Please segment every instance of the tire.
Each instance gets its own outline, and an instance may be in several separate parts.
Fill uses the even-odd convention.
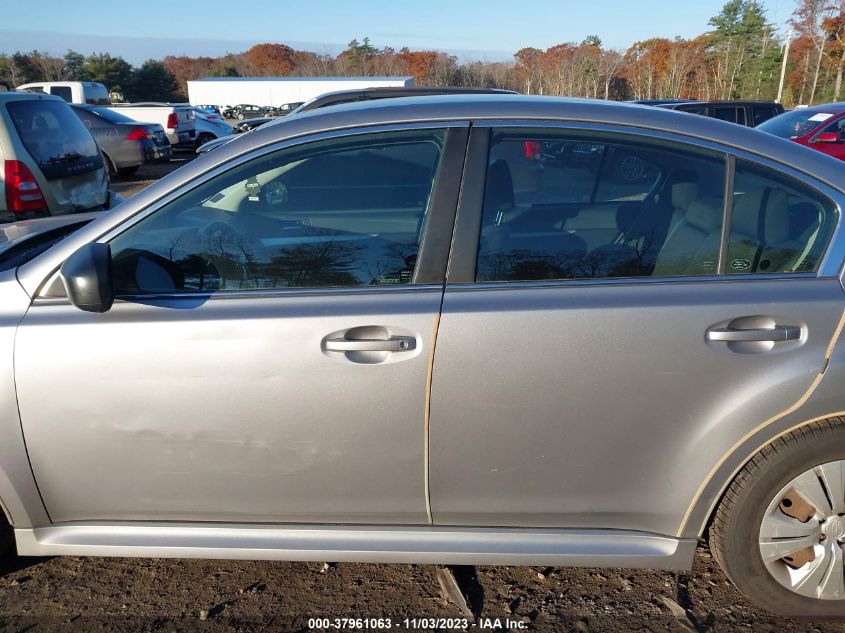
[[[239,120],[243,120],[245,119],[245,115],[242,113],[238,113],[237,115],[237,119]]]
[[[114,177],[117,173],[116,169],[113,162],[109,156],[104,152],[102,153],[104,161],[110,177]]]
[[[120,168],[115,171],[119,177],[128,177],[134,175],[138,170],[140,166],[131,166],[133,167]]]
[[[845,418],[831,418],[794,431],[777,440],[757,453],[739,473],[726,491],[710,527],[710,547],[721,568],[742,593],[767,610],[780,615],[798,617],[845,617],[845,591],[827,578],[841,578],[844,572],[841,553],[845,537]],[[765,562],[761,550],[765,547],[771,554]],[[814,506],[805,499],[816,499]],[[773,559],[787,549],[789,553]]]
[[[6,558],[14,555],[14,531],[4,518],[2,511],[0,511],[0,559]]]
[[[202,134],[197,138],[196,143],[196,147],[198,148],[210,141],[215,139],[216,137],[211,134]]]

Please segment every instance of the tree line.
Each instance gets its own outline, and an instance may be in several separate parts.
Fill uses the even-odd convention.
[[[37,51],[0,56],[0,77],[13,85],[42,80],[98,80],[130,100],[186,100],[188,80],[214,76],[413,76],[419,86],[466,86],[510,89],[524,93],[612,99],[773,99],[777,98],[784,52],[789,51],[782,101],[788,107],[800,103],[814,103],[841,99],[845,66],[845,0],[798,0],[788,25],[788,42],[783,30],[769,21],[762,0],[728,0],[720,12],[709,20],[709,30],[695,38],[653,38],[636,42],[625,51],[604,47],[600,37],[590,34],[580,42],[563,43],[544,49],[524,47],[510,61],[462,61],[442,51],[412,51],[407,48],[375,47],[368,38],[352,40],[340,54],[334,55],[294,49],[284,44],[259,44],[243,52],[214,57],[168,56],[133,67],[122,58],[103,53],[86,56],[72,50],[60,58]]]

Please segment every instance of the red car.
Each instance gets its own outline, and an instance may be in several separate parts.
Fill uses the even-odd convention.
[[[834,103],[803,108],[784,113],[760,124],[756,129],[778,136],[789,139],[832,156],[841,160],[845,160],[845,140],[843,140],[843,130],[845,130],[845,103]]]

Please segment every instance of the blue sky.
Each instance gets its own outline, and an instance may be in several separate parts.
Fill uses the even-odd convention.
[[[36,49],[60,55],[70,48],[82,53],[105,52],[122,56],[132,63],[169,54],[214,55],[244,50],[256,42],[272,41],[326,53],[337,53],[351,38],[369,36],[374,45],[445,50],[463,59],[506,59],[523,46],[543,48],[562,42],[582,40],[587,34],[597,33],[606,46],[624,49],[637,40],[653,36],[688,37],[705,32],[709,18],[718,13],[726,0],[491,0],[471,2],[456,0],[429,0],[413,4],[398,0],[359,0],[355,2],[336,0],[254,0],[247,2],[212,0],[147,0],[140,2],[89,0],[23,0],[6,2],[0,27],[0,52]],[[795,0],[764,0],[770,21],[781,26],[793,11]]]

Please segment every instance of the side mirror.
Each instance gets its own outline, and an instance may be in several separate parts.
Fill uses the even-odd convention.
[[[842,138],[841,133],[833,132],[826,132],[818,135],[814,142],[823,143],[838,143],[842,142]]]
[[[90,312],[103,313],[110,309],[114,300],[114,292],[110,246],[104,243],[89,243],[76,251],[64,262],[60,269],[60,275],[65,287],[69,300],[79,309]]]

